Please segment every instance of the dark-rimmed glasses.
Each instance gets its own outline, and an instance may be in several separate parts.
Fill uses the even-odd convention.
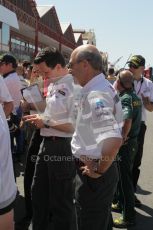
[[[81,62],[85,60],[77,60],[79,61],[71,62],[70,62],[66,65],[68,69],[72,69],[75,64],[79,64]]]

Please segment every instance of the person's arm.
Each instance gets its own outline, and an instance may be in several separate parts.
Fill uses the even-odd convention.
[[[145,109],[151,112],[153,111],[153,101],[152,103],[149,99],[149,97],[145,97],[142,93],[141,95],[142,97],[143,106],[144,104]]]
[[[33,115],[28,115],[23,117],[23,121],[24,120],[27,122],[29,122],[33,124],[38,128],[43,128],[47,127],[47,128],[51,127],[60,131],[69,133],[73,133],[74,131],[73,125],[71,123],[59,124],[58,125],[55,123],[50,121],[49,123],[45,124],[45,122],[39,114],[35,114]]]
[[[111,165],[115,158],[122,144],[122,138],[114,137],[113,138],[109,138],[105,140],[103,146],[102,151],[102,155],[100,160],[96,161],[87,157],[83,155],[82,155],[80,159],[84,164],[80,169],[84,175],[88,175],[88,176],[93,178],[97,178],[103,175],[103,173],[105,173]]]
[[[13,109],[14,105],[13,106],[13,101],[11,97],[7,87],[5,83],[3,78],[1,76],[0,78],[0,103],[3,104],[3,109],[6,116],[7,117],[9,116]]]
[[[126,119],[126,121],[125,119],[123,123],[122,132],[123,142],[125,142],[127,138],[129,132],[131,128],[132,123],[132,119]]]
[[[69,133],[73,133],[74,132],[74,128],[72,124],[70,123],[65,123],[67,124],[62,124],[54,126],[51,127],[53,128],[63,132]]]
[[[109,138],[105,140],[103,145],[102,156],[98,163],[97,169],[97,173],[102,174],[106,172],[111,165],[115,158],[122,144],[122,139],[120,138],[116,138],[112,137],[114,138]]]
[[[10,115],[13,109],[13,102],[12,101],[10,102],[4,102],[3,105],[3,109],[6,116],[6,118]]]
[[[122,131],[123,143],[125,142],[130,131],[132,124],[133,110],[133,106],[132,97],[126,94],[121,98],[122,107],[123,115],[123,124]]]

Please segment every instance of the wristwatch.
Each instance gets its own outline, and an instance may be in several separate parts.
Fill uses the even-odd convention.
[[[51,121],[47,120],[45,120],[43,121],[44,125],[45,128],[50,128],[49,123]]]

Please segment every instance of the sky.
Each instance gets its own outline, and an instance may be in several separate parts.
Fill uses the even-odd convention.
[[[120,68],[124,66],[126,62],[130,55],[139,54],[145,57],[146,61],[146,67],[153,66],[153,0],[87,0],[36,0],[37,5],[54,5],[60,22],[71,22],[73,29],[83,29],[87,30],[91,29],[94,30],[96,37],[96,45],[99,50],[108,53],[109,61],[112,63],[116,61],[119,57],[122,57],[116,66]]]

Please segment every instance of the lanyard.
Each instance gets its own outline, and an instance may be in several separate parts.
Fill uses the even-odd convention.
[[[137,92],[136,91],[137,96],[139,94],[142,87],[143,81],[144,81],[143,78],[143,76],[140,83],[140,86]]]

